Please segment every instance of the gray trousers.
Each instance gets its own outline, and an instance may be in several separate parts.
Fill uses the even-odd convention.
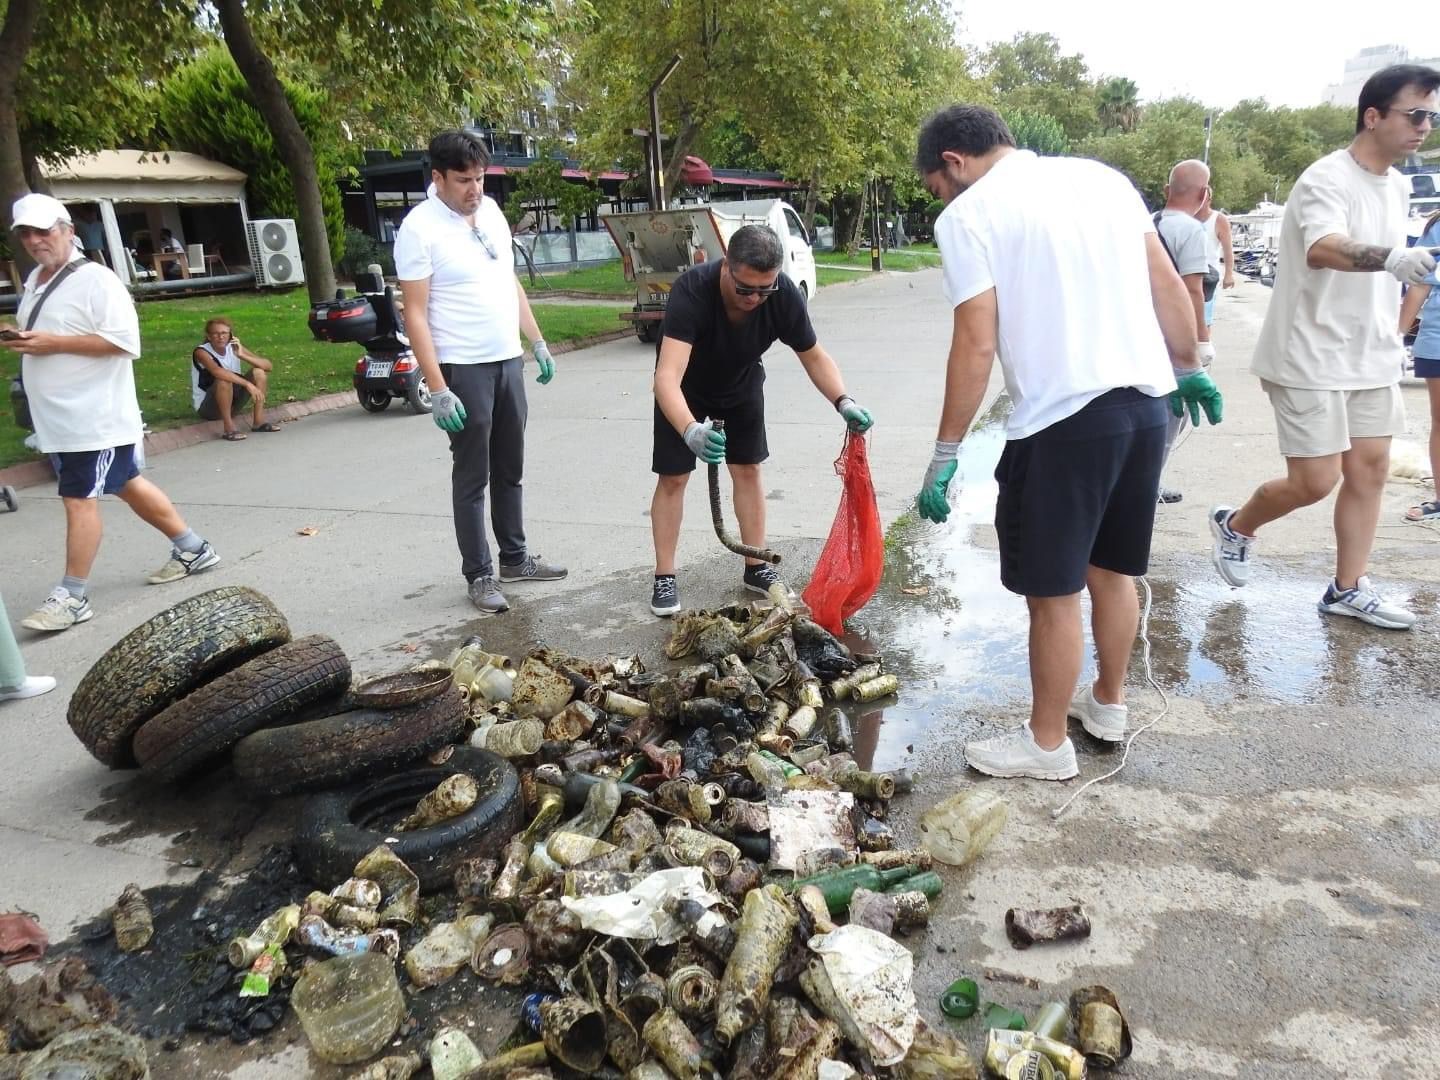
[[[0,598],[0,690],[17,688],[26,680],[26,672],[19,648],[9,622],[2,598]]]
[[[491,521],[502,565],[521,564],[526,556],[522,501],[524,438],[528,409],[520,356],[500,362],[473,364],[441,364],[441,371],[449,388],[459,397],[468,415],[461,432],[449,434],[452,452],[452,495],[454,524],[462,561],[462,572],[468,582],[495,573],[485,530],[486,485],[491,489]]]

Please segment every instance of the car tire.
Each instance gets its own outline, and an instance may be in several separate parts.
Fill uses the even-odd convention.
[[[389,407],[393,399],[389,393],[384,391],[357,391],[359,402],[364,411],[375,413],[383,412]]]
[[[270,795],[322,790],[360,779],[385,774],[460,738],[465,726],[465,705],[458,689],[452,686],[440,695],[414,706],[390,710],[357,709],[322,719],[259,730],[236,743],[232,759],[235,772],[247,790]]]
[[[131,742],[136,731],[146,721],[209,681],[290,640],[290,629],[284,617],[266,597],[247,587],[228,586],[195,595],[161,612],[131,631],[101,656],[81,680],[70,701],[66,720],[77,736],[97,760],[115,769],[135,766]]]
[[[341,696],[350,684],[351,665],[337,642],[324,635],[312,635],[275,648],[206,684],[144,723],[134,737],[133,752],[145,776],[164,783],[178,780],[213,763],[244,736],[279,722],[312,704]]]
[[[499,856],[512,835],[523,825],[523,808],[516,770],[509,762],[488,751],[459,746],[443,765],[416,765],[394,775],[311,797],[301,809],[295,845],[296,862],[316,886],[329,889],[351,875],[357,862],[377,846],[387,845],[419,878],[422,891],[431,892],[450,887],[458,864],[470,858]],[[480,794],[473,808],[460,815],[427,828],[397,833],[386,828],[447,777],[463,771],[476,779]]]
[[[423,376],[417,382],[414,388],[407,392],[406,397],[407,406],[413,414],[431,414],[433,406],[431,393]]]

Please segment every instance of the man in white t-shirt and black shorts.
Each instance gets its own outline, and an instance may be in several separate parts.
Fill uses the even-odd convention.
[[[394,258],[405,305],[406,333],[432,396],[433,420],[450,435],[454,524],[470,601],[484,613],[509,610],[499,583],[561,579],[568,571],[528,552],[523,522],[522,485],[528,404],[523,381],[522,331],[531,342],[542,386],[553,378],[554,364],[514,268],[509,225],[497,204],[482,193],[489,152],[477,134],[453,129],[435,135],[428,148],[433,184],[426,200],[407,213],[396,236]],[[486,486],[500,562],[497,574],[485,533]]]
[[[1271,400],[1287,475],[1262,484],[1239,510],[1222,504],[1211,509],[1212,556],[1218,572],[1231,586],[1244,586],[1252,574],[1254,537],[1263,525],[1324,499],[1339,484],[1334,513],[1336,573],[1317,604],[1322,613],[1351,617],[1386,629],[1410,629],[1416,616],[1398,603],[1384,599],[1366,573],[1388,474],[1391,438],[1406,429],[1400,388],[1405,348],[1396,327],[1403,283],[1421,285],[1437,263],[1428,249],[1406,247],[1409,184],[1392,165],[1420,147],[1436,124],[1440,71],[1417,65],[1394,65],[1371,75],[1360,92],[1354,141],[1307,167],[1290,192],[1282,225],[1276,282],[1251,366]]]
[[[140,355],[139,321],[129,293],[109,267],[77,257],[72,220],[65,206],[49,195],[29,194],[14,203],[13,222],[18,239],[37,266],[27,279],[16,317],[22,329],[0,336],[0,344],[23,354],[23,380],[40,451],[48,454],[56,471],[67,524],[64,577],[39,608],[22,620],[23,627],[44,631],[62,631],[94,617],[87,595],[89,575],[99,549],[103,529],[98,497],[117,494],[143,521],[167,535],[172,546],[170,559],[147,579],[152,585],[175,581],[218,565],[220,556],[188,527],[164,492],[139,474],[136,452],[144,434],[133,374],[133,360]]]
[[[1125,177],[1101,163],[1077,158],[1043,158],[1017,149],[1005,121],[988,107],[953,105],[929,118],[920,132],[917,165],[931,194],[948,204],[935,223],[954,324],[937,443],[917,501],[922,517],[944,522],[960,444],[980,406],[997,353],[1013,407],[999,464],[996,518],[1002,584],[1028,601],[1032,698],[1030,723],[1016,732],[966,745],[967,764],[991,776],[1065,780],[1079,773],[1065,720],[1075,716],[1096,739],[1119,742],[1125,735],[1124,683],[1140,613],[1134,579],[1147,569],[1170,403],[1219,422],[1222,408],[1219,392],[1197,361],[1195,312],[1137,192]],[[1099,668],[1096,683],[1076,690],[1084,659],[1080,593],[1089,590]],[[1085,213],[1055,214],[1059,193]]]

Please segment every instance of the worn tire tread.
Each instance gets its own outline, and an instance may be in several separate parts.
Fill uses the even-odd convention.
[[[74,691],[66,714],[70,727],[95,757],[112,768],[133,767],[132,736],[143,723],[194,690],[256,656],[290,640],[290,629],[285,619],[267,597],[243,586],[226,586],[192,596],[150,618],[124,636],[95,662]]]
[[[162,782],[175,781],[215,761],[244,736],[275,723],[313,703],[341,695],[350,684],[351,666],[339,644],[326,635],[312,635],[280,646],[249,661],[186,696],[144,723],[134,737],[133,752],[146,776]]]
[[[365,777],[381,775],[458,739],[464,730],[465,708],[458,689],[451,685],[443,694],[413,706],[389,710],[360,709],[313,721],[256,731],[237,742],[232,759],[235,772],[247,789],[273,795],[327,788]]]

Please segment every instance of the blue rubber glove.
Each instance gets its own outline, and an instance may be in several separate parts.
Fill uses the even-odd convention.
[[[1207,371],[1201,370],[1178,370],[1174,372],[1179,388],[1170,395],[1170,408],[1174,416],[1181,417],[1188,407],[1191,424],[1198,427],[1201,408],[1211,425],[1219,424],[1223,417],[1223,397]]]
[[[463,429],[467,416],[466,411],[459,397],[447,388],[432,395],[432,418],[441,429],[451,433],[457,433]]]
[[[711,421],[707,420],[703,423],[694,420],[688,425],[683,436],[684,441],[698,459],[707,464],[719,464],[725,460],[726,436],[725,431],[715,431]]]
[[[849,395],[842,395],[836,402],[835,408],[845,420],[850,431],[860,433],[868,431],[873,425],[873,419],[867,410],[860,406]]]
[[[937,523],[946,522],[950,511],[949,490],[958,466],[957,456],[960,443],[937,441],[932,459],[927,469],[917,501],[917,505],[922,518]]]
[[[542,385],[548,384],[554,376],[555,370],[555,362],[544,340],[536,340],[532,346],[533,355],[540,371],[535,381]]]

